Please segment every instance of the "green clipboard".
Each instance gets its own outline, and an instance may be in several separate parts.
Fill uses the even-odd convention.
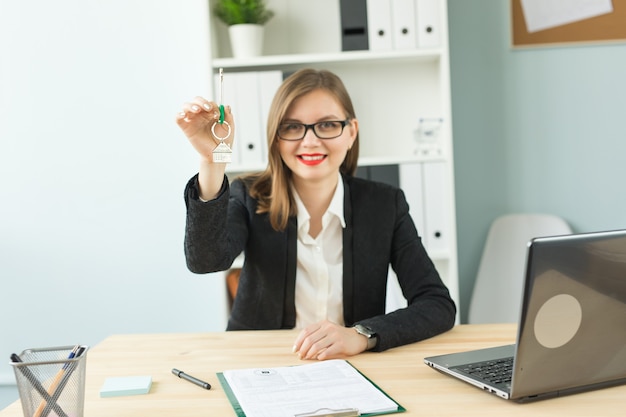
[[[316,413],[322,410],[328,410],[326,413],[320,414],[311,414],[311,416],[320,417],[343,417],[364,416],[362,417],[401,413],[407,410],[391,397],[376,384],[348,361],[345,361],[362,376],[375,388],[390,400],[397,406],[396,410],[380,412],[360,414],[357,409],[338,410],[322,409],[313,412]],[[246,415],[228,382],[222,372],[218,372],[216,375],[230,403],[238,417],[246,417]],[[298,414],[293,417],[305,417],[309,414],[305,413],[303,414]]]

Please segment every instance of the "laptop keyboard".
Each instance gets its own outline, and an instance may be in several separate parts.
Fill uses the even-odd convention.
[[[461,366],[454,368],[467,374],[493,384],[507,384],[511,382],[513,366],[513,357],[476,363]]]

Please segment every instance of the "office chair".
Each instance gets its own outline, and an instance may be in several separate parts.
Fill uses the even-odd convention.
[[[237,293],[238,288],[241,269],[239,268],[234,268],[227,271],[225,279],[226,280],[226,284],[227,300],[229,316],[232,308],[235,297]]]
[[[518,322],[520,312],[526,261],[527,244],[532,238],[555,235],[572,234],[571,228],[565,221],[558,216],[543,214],[509,214],[497,218],[490,227],[480,262],[469,308],[468,322],[472,324],[481,323],[501,323]]]

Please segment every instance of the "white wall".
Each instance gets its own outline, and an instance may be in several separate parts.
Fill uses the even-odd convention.
[[[578,232],[626,228],[624,181],[626,177],[624,119],[626,112],[626,42],[514,49],[510,47],[510,2],[487,0],[448,0],[451,53],[451,73],[455,161],[458,245],[462,316],[465,317],[489,224],[499,215],[514,212],[543,212],[561,216]]]
[[[0,283],[0,359],[26,348],[81,343],[93,345],[112,333],[210,331],[222,331],[225,325],[224,283],[216,276],[195,276],[186,270],[183,252],[184,217],[183,188],[188,178],[196,172],[198,159],[173,120],[182,103],[197,94],[208,94],[210,77],[208,64],[209,48],[206,0],[167,1],[163,0],[0,0]],[[14,381],[9,365],[0,368],[0,383]]]

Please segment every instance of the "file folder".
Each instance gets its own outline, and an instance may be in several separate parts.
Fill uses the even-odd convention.
[[[418,162],[407,162],[399,165],[399,182],[409,206],[409,212],[414,222],[419,235],[424,239],[425,228],[424,221],[424,193],[423,186],[422,163]]]
[[[242,166],[258,166],[264,163],[262,146],[263,140],[261,114],[259,110],[260,106],[259,89],[258,77],[256,72],[240,72],[227,75],[233,79],[234,89],[237,106],[235,115],[236,119],[235,137],[236,151],[240,153],[239,162]]]
[[[355,175],[357,177],[366,179],[391,185],[395,187],[400,187],[399,165],[395,164],[389,165],[380,165],[362,166],[358,166]]]
[[[367,25],[368,31],[369,49],[373,51],[393,50],[392,27],[391,2],[388,0],[367,0]]]
[[[368,37],[367,14],[368,16],[366,0],[340,0],[340,12],[342,51],[363,50],[369,49]]]
[[[278,70],[272,71],[264,71],[258,72],[259,94],[259,105],[261,121],[260,140],[262,165],[266,165],[268,156],[267,145],[267,126],[269,111],[272,102],[276,92],[282,83],[283,81],[283,72]]]
[[[417,47],[416,24],[416,9],[415,0],[391,0],[391,9],[393,32],[393,45],[395,50],[414,49]]]
[[[217,373],[218,380],[238,417],[269,415],[276,417],[296,417],[313,416],[344,417],[377,415],[399,413],[407,410],[403,407],[347,361],[342,359],[320,361],[303,365],[263,368],[256,368],[229,370]]]
[[[440,11],[440,0],[416,0],[417,35],[417,44],[419,48],[439,47],[441,43]]]
[[[450,232],[448,223],[449,209],[449,204],[447,200],[446,173],[444,162],[428,162],[423,164],[424,209],[425,233],[425,246],[431,252],[445,252],[449,250],[449,236]]]

